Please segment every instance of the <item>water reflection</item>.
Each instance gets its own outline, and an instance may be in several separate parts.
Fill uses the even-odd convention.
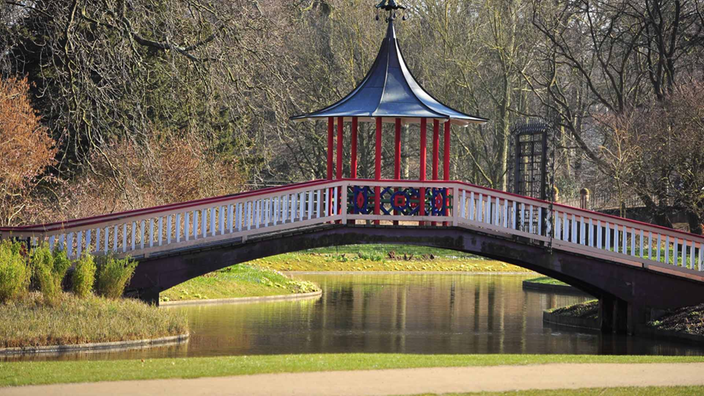
[[[575,329],[542,325],[542,310],[585,301],[589,296],[549,294],[522,290],[522,281],[530,276],[501,275],[433,274],[305,274],[296,276],[319,283],[325,292],[319,299],[263,303],[174,307],[188,315],[192,331],[190,343],[179,346],[112,353],[100,353],[62,356],[61,359],[98,359],[259,354],[318,353],[419,353],[423,354],[520,353],[703,355],[704,349],[686,344],[632,337],[607,335]]]

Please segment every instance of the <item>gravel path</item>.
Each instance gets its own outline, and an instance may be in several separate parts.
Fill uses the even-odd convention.
[[[114,395],[118,394],[179,396],[184,395],[246,395],[250,396],[289,395],[303,396],[332,395],[350,396],[373,395],[409,395],[423,393],[437,393],[485,391],[503,391],[533,389],[551,389],[634,386],[704,385],[704,363],[683,363],[679,364],[554,364],[519,366],[399,369],[395,370],[321,372],[288,374],[271,374],[210,378],[132,381],[0,388],[0,395]]]

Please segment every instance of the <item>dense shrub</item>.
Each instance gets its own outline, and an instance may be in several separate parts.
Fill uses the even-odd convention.
[[[28,267],[26,259],[22,256],[19,244],[14,244],[8,241],[2,241],[0,244],[0,302],[2,302],[19,297],[27,291],[31,274],[30,268]]]
[[[86,254],[81,257],[76,263],[72,277],[72,291],[79,297],[88,297],[91,293],[95,279],[96,269],[96,265],[92,255]]]
[[[48,302],[55,302],[62,291],[62,282],[71,263],[64,251],[58,251],[53,254],[45,244],[35,249],[31,259],[31,265],[35,278],[40,290]]]
[[[110,298],[118,298],[122,296],[127,283],[131,278],[138,263],[129,259],[130,258],[120,259],[109,255],[107,256],[99,257],[97,261],[97,294]]]

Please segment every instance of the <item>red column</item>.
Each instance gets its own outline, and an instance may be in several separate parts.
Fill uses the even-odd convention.
[[[395,133],[394,148],[395,152],[394,165],[394,179],[399,180],[401,179],[401,118],[395,118]],[[398,221],[394,221],[393,224],[398,226]],[[395,209],[393,213],[396,216],[398,213]],[[398,191],[398,188],[394,190],[394,191]]]
[[[432,180],[438,180],[439,155],[439,121],[434,119],[433,124],[433,143],[432,162],[433,160],[432,169]]]
[[[426,170],[427,144],[426,139],[427,119],[422,118],[420,122],[420,173],[419,177],[420,181],[426,181]],[[419,190],[419,216],[425,216],[425,187],[421,187]],[[422,222],[419,224],[424,225],[424,223]]]
[[[451,148],[450,141],[451,143],[450,127],[451,125],[449,120],[445,122],[444,129],[444,167],[443,171],[444,175],[444,180],[450,180],[450,158]]]
[[[433,120],[433,143],[432,162],[433,160],[432,169],[432,180],[438,180],[439,166],[439,120]],[[436,221],[431,223],[433,226],[437,225]],[[431,202],[431,205],[434,205],[434,202]]]
[[[450,146],[451,138],[450,129],[451,125],[449,119],[444,125],[444,158],[443,156],[444,163],[444,167],[443,172],[444,180],[450,180],[450,164],[451,144]],[[446,204],[444,212],[444,216],[448,216],[449,212],[448,208],[450,201],[449,193],[451,189],[447,188],[448,195],[446,198]],[[443,225],[448,226],[450,225],[447,221]]]
[[[342,176],[342,170],[343,148],[343,135],[344,121],[343,117],[338,117],[338,121],[337,130],[338,134],[337,139],[337,153],[336,174],[336,178],[341,180]]]
[[[401,118],[395,118],[395,136],[394,145],[395,151],[394,174],[394,178],[397,180],[401,179]]]
[[[381,149],[382,141],[382,118],[378,117],[376,120],[376,131],[375,154],[375,180],[381,180],[381,161],[382,147]],[[376,185],[375,190],[375,203],[374,214],[379,216],[380,212],[380,198],[381,200],[380,191],[380,187]],[[374,224],[379,224],[378,219]]]
[[[357,178],[357,169],[358,165],[357,154],[357,146],[358,118],[354,116],[352,120],[351,143],[351,155],[350,174],[350,178],[355,179]]]
[[[334,147],[333,143],[334,123],[334,117],[328,117],[328,136],[327,159],[327,179],[331,180],[333,177],[333,151]]]

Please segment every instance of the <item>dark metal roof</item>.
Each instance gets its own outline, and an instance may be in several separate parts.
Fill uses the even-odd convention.
[[[370,121],[376,117],[393,118],[403,118],[406,123],[419,122],[420,118],[427,118],[445,120],[449,119],[452,123],[465,126],[471,123],[484,123],[489,120],[483,118],[465,114],[444,105],[423,89],[410,72],[404,60],[398,43],[392,17],[388,23],[388,29],[374,64],[360,84],[348,95],[336,103],[327,107],[309,114],[293,116],[292,120],[316,119],[331,117],[359,117],[359,121]]]

